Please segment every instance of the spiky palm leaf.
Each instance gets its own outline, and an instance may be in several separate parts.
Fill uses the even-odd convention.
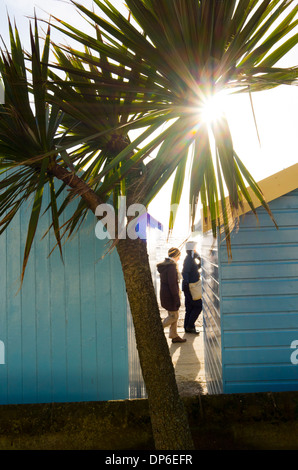
[[[82,14],[100,30],[103,40],[93,37],[60,20],[58,28],[88,49],[70,49],[71,54],[81,63],[101,69],[101,79],[97,83],[95,75],[85,69],[81,76],[77,73],[74,86],[78,85],[87,74],[93,82],[92,90],[106,98],[105,108],[108,115],[112,113],[115,97],[120,97],[124,114],[138,117],[133,122],[134,127],[146,126],[146,137],[154,131],[154,138],[142,146],[132,143],[95,176],[95,181],[106,180],[98,191],[105,192],[112,188],[117,177],[124,180],[133,165],[144,160],[153,149],[160,148],[157,154],[148,167],[146,182],[142,186],[142,202],[147,205],[156,195],[165,182],[175,173],[172,201],[179,203],[181,195],[188,151],[192,146],[192,157],[189,200],[193,210],[201,196],[205,216],[208,207],[214,233],[218,224],[224,224],[228,236],[231,217],[241,208],[243,199],[247,200],[254,211],[253,203],[246,188],[247,183],[264,206],[269,209],[259,188],[235,152],[227,120],[223,116],[211,129],[215,143],[215,153],[210,144],[210,130],[203,120],[202,111],[207,101],[219,91],[228,89],[234,92],[255,92],[297,82],[297,68],[278,68],[277,63],[298,41],[298,34],[292,34],[297,24],[298,5],[296,1],[267,0],[127,0],[126,3],[135,21],[125,18],[110,1],[93,0],[99,11],[90,10],[76,2],[72,2]],[[226,190],[229,195],[229,204],[225,207]],[[156,128],[163,130],[156,136]]]
[[[55,105],[50,107],[46,98],[47,91],[45,85],[48,78],[48,60],[50,48],[50,33],[49,28],[45,40],[43,49],[41,52],[38,35],[37,23],[35,20],[35,31],[30,28],[31,48],[32,53],[31,62],[31,73],[26,68],[26,55],[23,50],[17,28],[13,29],[9,22],[11,51],[3,50],[0,59],[0,71],[5,89],[5,104],[0,105],[0,172],[1,176],[0,187],[0,234],[6,229],[25,200],[33,199],[32,210],[27,233],[22,274],[23,279],[25,270],[41,211],[45,185],[49,185],[50,195],[49,208],[52,215],[52,224],[57,242],[61,251],[61,239],[59,225],[57,204],[54,181],[48,170],[57,157],[56,142],[59,137],[58,131],[62,117],[62,112]]]
[[[56,49],[56,54],[67,70],[67,75],[73,85],[76,74],[80,74],[80,84],[60,93],[59,89],[55,87],[56,97],[50,90],[50,77],[56,81],[56,75],[50,71],[48,63],[50,48],[50,28],[46,36],[43,51],[40,50],[38,26],[35,18],[35,32],[30,27],[31,55],[24,53],[17,28],[13,29],[9,21],[10,35],[10,51],[6,48],[2,53],[0,60],[0,72],[5,89],[5,104],[0,106],[0,173],[2,177],[0,183],[0,234],[6,229],[24,202],[33,198],[32,210],[28,228],[21,279],[23,278],[41,212],[44,190],[48,184],[50,193],[50,202],[47,210],[51,209],[52,219],[51,226],[54,230],[58,246],[62,254],[61,241],[63,236],[70,235],[81,226],[90,208],[90,204],[83,198],[76,198],[80,193],[76,188],[61,195],[66,184],[55,185],[54,166],[70,170],[72,175],[79,174],[79,183],[85,183],[83,191],[91,187],[94,193],[103,182],[95,178],[102,167],[107,167],[107,174],[110,179],[112,174],[115,181],[112,190],[110,184],[101,201],[109,198],[113,192],[116,207],[118,201],[117,196],[124,192],[124,184],[117,175],[122,162],[115,168],[114,159],[129,143],[125,130],[116,129],[126,123],[129,118],[128,114],[123,113],[119,97],[113,97],[113,109],[105,107],[106,98],[91,90],[89,76],[82,82],[82,67],[79,60],[63,54],[62,50]],[[62,234],[59,219],[65,209],[75,197],[78,202],[70,219],[64,223]],[[88,69],[98,86],[103,77],[94,64]],[[126,105],[132,101],[131,97],[125,101]],[[104,72],[104,77],[109,78],[109,73]],[[60,196],[61,203],[57,204]],[[100,60],[104,60],[103,53]]]
[[[60,64],[58,68],[63,69],[65,76],[63,80],[55,73],[51,72],[52,84],[48,85],[54,91],[54,95],[49,95],[49,100],[61,108],[64,112],[64,118],[61,126],[67,136],[63,143],[72,148],[68,154],[71,164],[75,166],[75,171],[80,173],[80,178],[86,182],[91,189],[105,200],[112,197],[115,209],[118,210],[118,197],[125,194],[125,188],[128,182],[133,179],[133,175],[141,172],[141,165],[137,162],[132,164],[130,158],[133,154],[129,149],[135,149],[135,144],[131,147],[126,127],[131,119],[130,106],[137,94],[133,92],[123,99],[121,94],[114,90],[110,93],[106,91],[105,84],[116,84],[109,69],[107,56],[102,51],[99,58],[91,54],[90,48],[86,47],[83,55],[89,58],[87,67],[84,67],[80,56],[62,47],[54,47],[55,54]],[[77,228],[88,209],[84,200],[80,200],[76,212],[66,225],[66,229],[69,235]],[[129,174],[124,182],[122,175],[121,168],[125,161],[130,161]],[[103,42],[98,29],[96,28],[97,42]],[[98,66],[99,61],[106,64],[106,68],[101,70]],[[130,73],[125,80],[129,82],[134,73]],[[118,83],[123,80],[119,76]],[[126,157],[122,157],[124,151]]]

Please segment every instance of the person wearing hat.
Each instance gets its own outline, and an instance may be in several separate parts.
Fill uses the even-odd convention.
[[[177,263],[181,255],[180,249],[175,248],[168,249],[168,257],[162,262],[157,265],[157,269],[160,275],[160,298],[161,306],[168,311],[168,316],[163,321],[163,328],[169,326],[169,338],[171,338],[173,343],[183,343],[187,340],[179,337],[177,330],[179,316],[180,300],[180,290],[179,288],[180,274],[178,270]]]
[[[185,246],[187,254],[183,264],[182,276],[183,278],[182,285],[182,289],[184,293],[185,301],[185,311],[184,328],[186,333],[190,333],[199,334],[195,327],[195,323],[200,314],[202,310],[202,299],[193,300],[189,287],[189,283],[193,283],[197,282],[200,278],[199,270],[201,265],[201,261],[199,256],[196,250],[196,242],[187,242]]]

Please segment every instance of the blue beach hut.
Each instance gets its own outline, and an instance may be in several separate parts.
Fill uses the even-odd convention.
[[[202,269],[205,366],[208,394],[227,393],[270,392],[298,390],[298,163],[263,180],[259,184],[263,192],[278,225],[278,231],[267,213],[262,207],[257,207],[258,222],[248,206],[242,213],[238,230],[232,232],[232,260],[228,259],[225,240],[220,237],[214,242],[208,221],[203,222],[202,251]]]
[[[48,212],[41,218],[25,274],[23,288],[19,289],[22,260],[31,208],[24,205],[5,232],[0,237],[0,257],[1,261],[0,282],[0,405],[14,404],[114,400],[141,396],[145,393],[134,336],[134,330],[127,298],[121,265],[116,250],[107,255],[107,240],[100,240],[95,236],[96,219],[91,213],[80,229],[63,247],[63,263],[58,249],[48,256],[55,244],[54,235],[50,232],[44,237],[50,223]],[[44,194],[44,210],[47,206],[49,194]],[[149,234],[152,221],[148,215],[147,228]],[[71,216],[71,211],[64,216],[66,221]]]
[[[43,237],[50,223],[47,213],[41,218],[25,275],[23,287],[19,289],[20,276],[28,223],[31,209],[24,205],[8,228],[0,237],[0,257],[1,261],[0,282],[0,338],[4,351],[4,359],[0,365],[0,404],[42,403],[118,399],[128,397],[128,361],[126,293],[120,263],[115,252],[103,258],[106,248],[106,241],[97,239],[94,231],[96,219],[91,215],[77,234],[63,246],[63,263],[58,249],[48,256],[55,244],[54,235],[50,233]]]

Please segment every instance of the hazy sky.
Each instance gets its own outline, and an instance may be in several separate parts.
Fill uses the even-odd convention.
[[[253,95],[254,105],[261,141],[260,148],[252,117],[252,113],[248,96],[243,96],[229,100],[227,107],[227,113],[231,128],[235,147],[238,154],[251,172],[257,181],[297,162],[298,146],[298,87],[281,86],[274,90],[264,92]],[[61,0],[1,0],[0,9],[0,16],[1,20],[0,35],[8,42],[8,32],[6,16],[7,10],[11,19],[15,19],[24,45],[28,44],[28,16],[32,16],[36,7],[37,17],[48,19],[50,13],[68,22],[85,28],[86,24],[79,16],[74,6],[67,1]],[[298,65],[298,46],[281,65],[286,66]],[[152,206],[153,215],[161,214],[161,206],[160,202]],[[162,197],[162,201],[169,201],[169,191],[165,190]],[[79,0],[85,7],[93,4],[92,0]],[[168,206],[163,203],[162,207]]]

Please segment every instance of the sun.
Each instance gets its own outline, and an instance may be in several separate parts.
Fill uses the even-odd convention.
[[[214,123],[220,119],[225,113],[226,108],[227,104],[227,97],[228,95],[226,91],[222,90],[222,91],[215,93],[205,99],[200,111],[201,117],[206,124],[210,125]]]

